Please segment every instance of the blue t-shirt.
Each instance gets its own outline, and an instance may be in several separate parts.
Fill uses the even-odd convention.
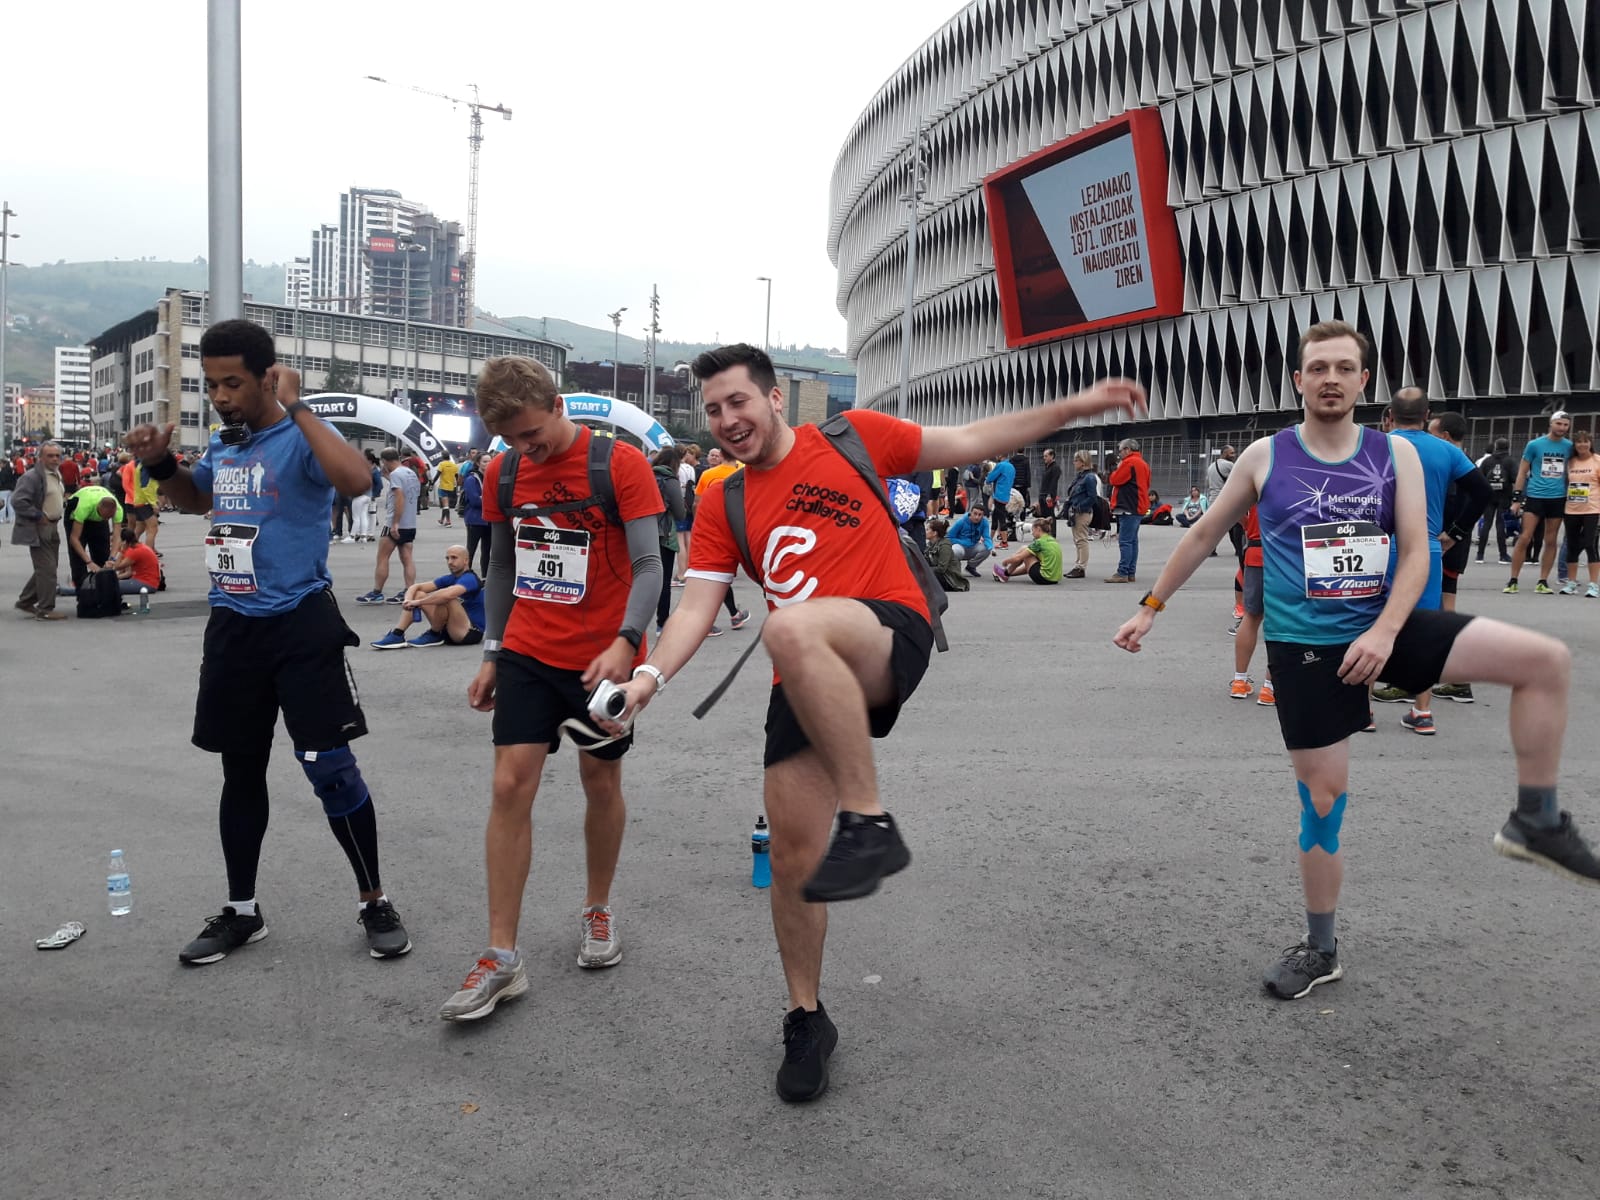
[[[1573,443],[1565,438],[1558,440],[1544,435],[1528,442],[1521,458],[1531,465],[1524,489],[1525,496],[1545,499],[1566,497],[1566,462],[1572,453]]]
[[[436,590],[459,585],[465,589],[461,602],[472,625],[481,629],[485,627],[484,599],[481,582],[477,574],[469,569],[459,575],[445,574],[435,579],[433,583]]]
[[[1425,482],[1427,521],[1431,554],[1442,555],[1442,549],[1438,538],[1443,530],[1444,504],[1451,482],[1477,469],[1469,458],[1455,445],[1419,429],[1399,429],[1392,434],[1409,442],[1417,451],[1422,467]]]
[[[993,498],[995,503],[1001,505],[1008,503],[1013,489],[1016,471],[1014,466],[1008,461],[1000,461],[986,476],[985,482],[993,483]]]
[[[278,615],[294,610],[307,596],[332,587],[327,565],[327,530],[334,489],[293,419],[289,417],[251,435],[246,443],[226,447],[214,433],[203,457],[192,469],[195,488],[211,495],[213,524],[205,540],[207,570],[213,579],[208,602],[248,616]]]

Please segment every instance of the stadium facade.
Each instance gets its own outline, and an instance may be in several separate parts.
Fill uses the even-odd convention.
[[[927,423],[957,421],[1047,400],[1107,374],[1133,374],[1151,390],[1144,436],[1170,440],[1171,466],[1198,444],[1243,439],[1294,420],[1293,357],[1300,330],[1319,319],[1349,319],[1373,339],[1371,403],[1412,382],[1472,419],[1474,445],[1493,435],[1525,436],[1554,407],[1600,414],[1600,5],[1590,0],[1077,0],[978,0],[947,21],[883,86],[851,129],[833,169],[829,241],[863,406],[893,409],[899,394],[909,169],[920,132],[926,171],[919,221],[908,416]],[[1158,110],[1165,137],[1165,198],[1177,230],[1182,312],[1024,345],[1007,344],[984,179],[1047,148],[1134,110]]]

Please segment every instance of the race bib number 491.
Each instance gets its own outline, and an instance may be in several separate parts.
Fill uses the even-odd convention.
[[[1381,595],[1389,564],[1391,536],[1379,526],[1371,522],[1350,521],[1312,525],[1301,528],[1306,596],[1310,599],[1356,599]]]
[[[514,595],[518,598],[558,604],[578,604],[585,594],[591,535],[587,531],[554,528],[531,521],[522,521],[517,529]]]

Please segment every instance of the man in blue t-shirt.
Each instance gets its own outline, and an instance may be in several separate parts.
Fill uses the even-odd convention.
[[[996,462],[986,476],[984,482],[992,486],[992,498],[994,528],[1001,538],[1002,545],[1007,544],[1009,532],[1014,529],[1015,515],[1021,508],[1020,499],[1014,508],[1012,504],[1016,470],[1011,461],[1003,458]]]
[[[1427,399],[1421,388],[1409,387],[1396,392],[1385,414],[1385,428],[1415,447],[1422,469],[1425,492],[1430,574],[1415,607],[1419,611],[1441,610],[1445,551],[1469,539],[1471,530],[1490,497],[1489,484],[1460,448],[1425,431],[1430,416]],[[1431,710],[1431,688],[1413,694],[1404,688],[1379,685],[1373,692],[1373,699],[1387,704],[1413,700],[1410,712],[1401,718],[1404,726],[1420,735],[1436,733]],[[1453,525],[1445,529],[1445,500],[1453,484],[1464,494],[1452,510]],[[1391,561],[1397,559],[1397,547],[1391,547]]]
[[[249,321],[228,319],[203,333],[199,350],[208,396],[224,422],[199,463],[182,467],[169,448],[175,425],[142,426],[129,433],[128,447],[180,511],[212,515],[204,553],[212,584],[192,742],[221,756],[223,776],[219,821],[229,889],[227,902],[178,956],[189,966],[214,962],[268,934],[256,893],[257,866],[268,821],[267,776],[271,745],[280,708],[297,757],[357,878],[360,920],[373,958],[392,958],[411,950],[410,939],[381,886],[374,804],[348,742],[368,731],[345,658],[345,648],[359,643],[338,612],[327,568],[327,520],[334,494],[359,497],[371,486],[367,464],[359,451],[299,399],[299,373],[276,365],[273,335]]]
[[[1518,593],[1518,579],[1539,525],[1543,523],[1543,546],[1549,550],[1540,561],[1540,576],[1535,588],[1536,594],[1551,594],[1548,579],[1557,557],[1560,532],[1566,509],[1567,461],[1573,452],[1570,438],[1571,420],[1567,411],[1559,410],[1550,416],[1548,435],[1528,441],[1519,464],[1510,512],[1515,516],[1525,516],[1512,556],[1511,576],[1503,592],[1510,595]]]
[[[963,561],[965,573],[974,578],[980,577],[977,568],[995,549],[990,524],[981,501],[973,500],[963,515],[952,522],[947,533],[954,556]]]
[[[370,644],[373,649],[385,650],[409,647],[426,648],[445,645],[475,645],[482,641],[485,620],[482,581],[470,568],[470,559],[465,546],[453,545],[446,550],[447,573],[434,580],[417,583],[406,589],[399,618],[391,631]],[[430,629],[409,642],[405,632],[414,620],[426,621]]]

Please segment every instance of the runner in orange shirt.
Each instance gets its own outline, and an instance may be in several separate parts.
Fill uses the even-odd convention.
[[[732,475],[741,468],[741,463],[727,455],[719,448],[713,448],[707,455],[708,466],[696,482],[695,493],[697,501],[705,495],[712,485]],[[738,608],[731,581],[724,595],[723,604],[729,614],[731,629],[741,630],[749,621],[749,612]],[[713,623],[707,633],[708,638],[722,636],[723,631],[719,625]]]
[[[472,708],[493,712],[494,770],[486,843],[489,944],[439,1014],[446,1021],[470,1021],[488,1016],[499,1002],[524,993],[529,985],[517,937],[532,845],[531,813],[545,762],[569,732],[579,752],[578,773],[587,804],[584,826],[587,878],[577,963],[585,969],[610,968],[622,960],[622,946],[609,898],[626,822],[620,761],[633,742],[630,734],[609,738],[594,731],[588,695],[604,679],[620,684],[644,658],[644,635],[663,586],[657,518],[664,506],[650,466],[640,451],[619,441],[609,446],[603,467],[610,480],[611,504],[592,480],[590,451],[608,449],[567,416],[554,380],[539,363],[523,358],[496,358],[485,364],[476,385],[479,416],[510,448],[483,471],[483,516],[497,531],[491,539],[483,665],[467,690]],[[511,505],[501,503],[501,476],[515,465]]]
[[[777,1093],[790,1102],[822,1095],[837,1031],[817,998],[828,912],[820,902],[865,896],[910,861],[909,851],[880,802],[870,739],[887,735],[928,666],[933,640],[926,601],[904,556],[890,512],[817,426],[788,427],[770,358],[757,347],[739,344],[704,353],[694,361],[709,431],[727,453],[744,462],[744,510],[752,563],[743,564],[727,518],[726,479],[708,489],[700,504],[682,600],[664,628],[651,661],[635,668],[623,721],[650,701],[699,648],[736,568],[745,565],[764,587],[769,610],[761,635],[776,670],[766,721],[764,801],[772,836],[772,914],[791,1004],[784,1022],[785,1060],[777,1075]],[[1042,439],[1075,419],[1109,412],[1132,416],[1143,406],[1143,390],[1128,381],[1110,381],[1072,398],[951,428],[926,428],[871,411],[853,410],[847,417],[883,477],[993,456]],[[828,844],[835,814],[840,828]]]

